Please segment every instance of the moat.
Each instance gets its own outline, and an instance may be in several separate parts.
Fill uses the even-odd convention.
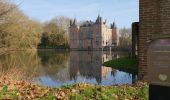
[[[41,50],[37,52],[35,51],[20,51],[8,53],[9,54],[0,55],[0,63],[2,70],[5,70],[12,67],[18,67],[24,69],[27,73],[27,75],[32,77],[31,81],[47,86],[53,87],[57,87],[68,84],[81,83],[86,83],[104,85],[108,85],[106,86],[117,84],[119,85],[124,84],[132,84],[136,79],[136,75],[134,75],[114,69],[102,65],[103,63],[112,59],[128,56],[128,54],[123,52],[110,52],[94,51],[96,52],[80,51],[62,52],[51,50]]]

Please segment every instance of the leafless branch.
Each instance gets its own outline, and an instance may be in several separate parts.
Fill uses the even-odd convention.
[[[17,8],[22,4],[24,0],[15,6],[13,6],[4,11],[0,12],[0,17],[8,13],[8,12],[12,12],[11,11]],[[5,2],[2,0],[0,0],[0,2]]]

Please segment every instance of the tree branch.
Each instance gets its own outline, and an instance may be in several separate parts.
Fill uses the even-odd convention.
[[[18,4],[18,5],[11,7],[8,9],[0,13],[0,17],[8,13],[17,8],[22,4],[24,0],[23,1]],[[0,0],[0,2],[2,2],[4,1]]]

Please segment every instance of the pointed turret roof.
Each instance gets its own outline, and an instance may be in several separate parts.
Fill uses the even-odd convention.
[[[73,25],[76,25],[77,23],[76,17],[73,22]]]
[[[70,22],[70,26],[77,26],[77,21],[75,17],[73,21],[71,19]]]
[[[115,23],[114,21],[111,25],[112,30],[113,28],[117,28]]]
[[[98,16],[95,23],[97,24],[102,22],[102,16],[101,18],[99,14]]]
[[[72,24],[72,20],[70,20],[70,26],[72,26],[73,22]]]

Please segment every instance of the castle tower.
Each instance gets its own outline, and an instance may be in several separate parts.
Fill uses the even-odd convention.
[[[79,45],[79,28],[78,28],[76,19],[72,20],[74,21],[70,20],[69,34],[70,33],[69,35],[70,39],[70,49],[77,49]]]
[[[119,31],[116,26],[115,22],[114,21],[112,25],[111,23],[112,35],[112,45],[117,46],[119,45]]]
[[[70,49],[74,50],[101,50],[109,48],[112,44],[117,45],[119,44],[119,33],[117,28],[114,22],[111,26],[111,28],[107,25],[106,20],[103,23],[102,18],[103,17],[98,16],[95,22],[89,21],[84,22],[82,25],[78,26],[77,23],[76,19],[70,21],[69,36],[70,34]]]
[[[98,50],[102,48],[102,16],[101,18],[99,14],[94,24],[93,25],[93,48],[97,49]]]
[[[102,48],[109,48],[107,47],[111,46],[112,42],[112,29],[109,29],[111,28],[107,25],[106,21],[107,22],[105,19],[104,23],[101,19],[101,24],[102,22],[101,27],[101,39],[102,43],[100,44],[102,44]]]

